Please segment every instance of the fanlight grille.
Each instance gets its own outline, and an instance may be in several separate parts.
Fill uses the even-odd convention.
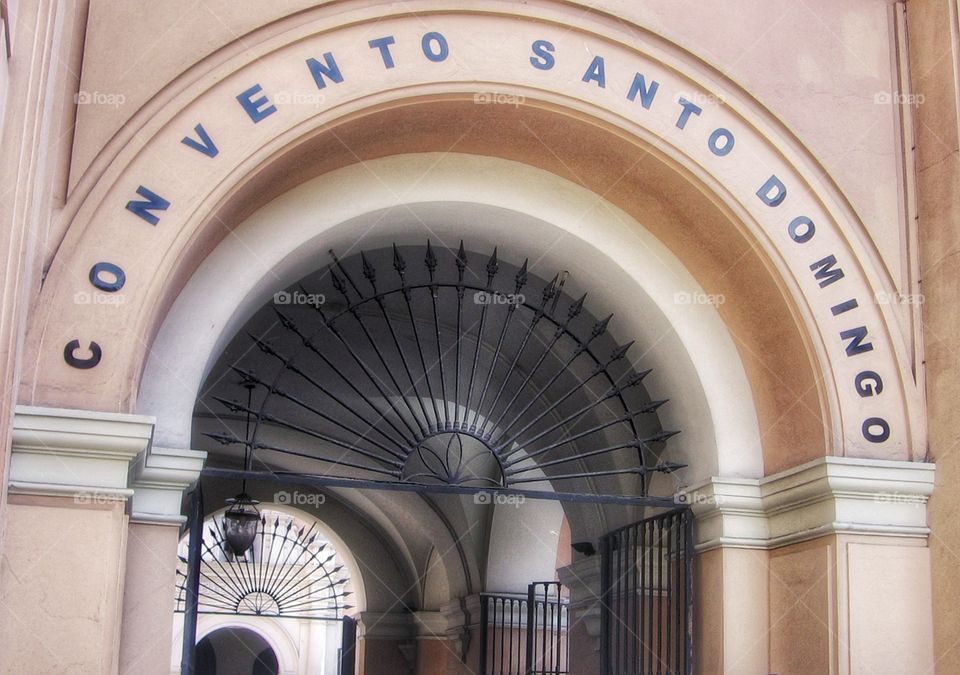
[[[479,271],[471,269],[465,249],[436,251],[428,241],[425,248],[381,249],[341,262],[331,250],[332,262],[321,279],[274,297],[271,328],[247,335],[262,356],[256,366],[237,361],[228,366],[258,392],[252,405],[215,394],[211,397],[241,418],[248,413],[255,422],[249,439],[231,429],[205,433],[223,444],[248,446],[259,461],[276,469],[273,454],[310,460],[310,475],[418,485],[454,485],[480,489],[536,488],[550,482],[553,489],[646,495],[650,472],[671,472],[683,465],[661,460],[665,441],[678,432],[662,431],[655,411],[667,401],[650,401],[641,384],[649,371],[634,368],[627,355],[632,343],[618,346],[607,332],[612,316],[597,320],[585,310],[586,295],[574,300],[562,294],[564,274],[544,283],[528,274],[528,262],[511,269],[506,283],[496,248]],[[410,272],[407,255],[423,256],[420,274]],[[276,297],[307,299],[305,305],[278,304]]]
[[[343,618],[344,612],[352,607],[347,602],[352,591],[348,590],[349,577],[334,548],[319,535],[316,522],[310,525],[298,524],[290,517],[264,512],[252,548],[242,557],[235,557],[227,544],[220,524],[214,519],[207,521],[201,551],[198,612],[203,613],[286,617],[335,620]],[[183,612],[186,604],[187,557],[181,554],[177,571],[176,611]]]

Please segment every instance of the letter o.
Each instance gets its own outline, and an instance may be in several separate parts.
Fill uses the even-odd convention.
[[[815,227],[812,220],[806,216],[798,216],[792,220],[788,227],[789,236],[797,243],[805,243],[811,239],[815,233]],[[804,231],[799,231],[802,226]]]
[[[423,35],[422,42],[422,50],[427,59],[434,62],[440,62],[445,60],[449,54],[449,49],[448,44],[444,36],[437,32],[429,32]],[[435,41],[440,51],[434,52],[431,46]]]
[[[732,133],[728,129],[722,128],[718,128],[713,131],[708,140],[709,149],[717,156],[726,156],[734,148],[735,139]],[[718,141],[722,138],[726,139],[723,146],[719,146]]]
[[[120,290],[125,284],[125,272],[118,266],[108,262],[98,262],[90,269],[89,278],[90,282],[98,289],[107,292],[115,292]],[[114,281],[108,281],[103,279],[102,274],[104,273],[114,276]]]
[[[884,419],[875,417],[865,419],[862,425],[862,433],[865,439],[873,443],[880,443],[885,441],[889,438],[890,432],[889,425]],[[873,429],[879,426],[879,431],[874,433]]]

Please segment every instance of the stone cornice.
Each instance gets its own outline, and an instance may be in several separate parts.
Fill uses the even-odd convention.
[[[9,480],[11,491],[20,493],[49,494],[102,495],[117,498],[128,494],[127,474],[130,462],[149,447],[155,421],[147,416],[22,406],[17,406],[14,413]]]
[[[197,479],[207,453],[188,449],[157,448],[151,445],[155,420],[149,416],[24,406],[17,406],[14,414],[9,484],[12,493],[63,496],[73,496],[78,505],[107,500],[131,500],[131,521],[168,525],[180,525],[185,519],[181,514],[182,491]]]
[[[934,464],[839,457],[825,457],[761,479],[713,478],[683,492],[684,496],[696,515],[695,544],[700,551],[723,546],[754,548],[773,548],[833,533],[925,537],[929,532],[926,521],[926,502],[933,490]]]

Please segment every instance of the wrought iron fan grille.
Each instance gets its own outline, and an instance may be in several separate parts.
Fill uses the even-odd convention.
[[[646,495],[651,472],[670,472],[682,466],[662,459],[666,440],[678,432],[662,431],[655,411],[667,401],[650,401],[642,384],[649,370],[636,370],[627,354],[633,342],[619,346],[607,332],[612,316],[597,320],[585,310],[586,294],[575,300],[562,293],[565,274],[543,282],[529,273],[527,260],[519,268],[500,263],[496,248],[479,270],[472,268],[462,242],[458,251],[433,248],[429,241],[425,248],[379,249],[342,261],[331,251],[332,264],[305,285],[277,294],[268,310],[271,326],[246,334],[262,356],[227,364],[258,392],[252,404],[236,401],[220,390],[210,396],[238,416],[249,413],[255,421],[249,438],[230,429],[205,433],[223,444],[249,447],[257,460],[274,470],[308,464],[310,470],[289,468],[289,472],[383,483],[497,489],[538,489],[609,494]],[[423,256],[416,272],[406,258]]]
[[[336,551],[318,532],[316,523],[308,525],[297,523],[292,517],[264,511],[252,548],[242,557],[234,556],[226,542],[220,523],[214,518],[207,521],[201,547],[198,613],[284,617],[333,620],[340,620],[349,608],[349,577]],[[176,611],[183,612],[186,605],[187,557],[180,554],[177,575]]]

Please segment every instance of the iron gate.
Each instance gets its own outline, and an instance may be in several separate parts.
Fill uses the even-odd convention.
[[[529,585],[527,597],[498,594],[481,594],[481,625],[480,672],[484,675],[568,675],[569,656],[567,635],[568,619],[567,599],[563,597],[563,586],[557,582],[534,582]]]
[[[687,508],[655,516],[611,532],[601,539],[602,569],[602,671],[605,675],[692,674],[692,558],[692,515]]]

